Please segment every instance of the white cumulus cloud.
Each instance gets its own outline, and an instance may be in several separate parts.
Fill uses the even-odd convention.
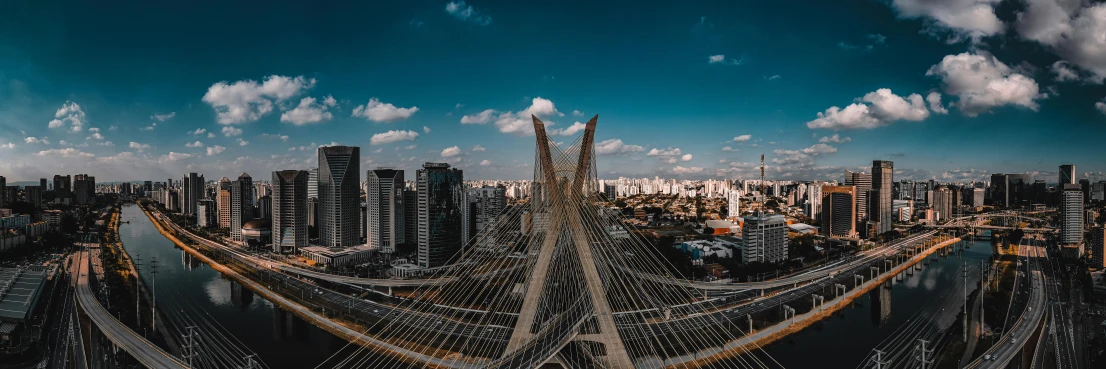
[[[63,149],[54,149],[39,151],[36,155],[40,156],[49,157],[80,158],[90,158],[95,156],[94,154],[83,152],[73,148],[67,148]]]
[[[160,122],[162,122],[166,121],[175,117],[176,112],[169,112],[171,113],[161,114],[155,114],[151,116],[150,117],[151,120],[156,120]]]
[[[478,25],[485,26],[489,25],[492,21],[492,18],[483,11],[476,9],[470,5],[466,4],[465,0],[456,0],[448,3],[445,7],[445,11],[452,16],[460,20],[470,22]]]
[[[374,134],[370,140],[370,144],[375,145],[392,143],[400,141],[413,141],[420,135],[417,132],[408,130],[391,130],[386,132]]]
[[[746,142],[748,141],[753,137],[749,134],[742,134],[744,135],[740,135],[733,138],[733,142]]]
[[[615,138],[613,139],[609,139],[595,144],[594,148],[597,155],[605,155],[628,154],[642,152],[645,150],[643,146],[626,144],[620,139]]]
[[[494,109],[487,109],[474,115],[465,115],[462,117],[460,122],[463,124],[484,124],[490,122],[496,112]]]
[[[255,121],[272,112],[275,102],[283,102],[313,87],[316,83],[315,79],[308,79],[302,76],[292,77],[274,75],[268,77],[261,83],[251,80],[245,80],[228,83],[224,81],[216,83],[210,87],[201,100],[212,106],[217,116],[217,122],[221,124],[237,124]]]
[[[151,147],[149,144],[145,144],[131,141],[128,146],[129,148],[137,150],[139,152],[144,152],[142,151],[148,149]]]
[[[1031,78],[1017,72],[989,54],[962,53],[957,55],[946,55],[940,63],[933,66],[927,71],[927,75],[941,78],[946,94],[957,96],[958,100],[953,105],[960,109],[963,114],[973,116],[989,111],[993,108],[1006,105],[1021,106],[1035,111],[1038,107],[1037,100],[1046,98],[1048,96],[1039,92],[1038,84]]]
[[[442,150],[441,155],[443,157],[452,157],[460,155],[462,151],[460,150],[458,146],[453,146]]]
[[[835,106],[817,114],[818,118],[807,123],[808,128],[815,129],[863,129],[881,127],[899,120],[920,121],[930,116],[924,100],[920,94],[912,94],[904,98],[895,94],[889,89],[883,88],[865,95],[843,109]]]
[[[996,15],[995,8],[1002,0],[892,0],[891,5],[898,13],[900,17],[909,18],[921,18],[933,21],[931,26],[941,29],[947,29],[955,34],[954,41],[964,38],[969,38],[977,40],[983,37],[1004,33],[1005,25]]]
[[[353,117],[362,117],[375,122],[382,122],[389,123],[407,119],[420,109],[415,106],[408,108],[397,107],[390,103],[382,103],[379,99],[374,97],[366,104],[355,107],[352,114]]]
[[[320,104],[314,97],[307,96],[301,99],[298,105],[294,109],[281,113],[280,122],[290,123],[297,125],[301,125],[324,122],[331,120],[334,116],[327,110],[335,104],[333,97],[329,96]]]
[[[213,146],[211,146],[206,148],[206,155],[208,156],[212,156],[217,155],[225,151],[225,147],[217,145]]]
[[[86,114],[76,102],[67,101],[63,106],[56,111],[55,118],[48,123],[48,128],[64,128],[68,125],[69,130],[72,132],[78,132],[82,131],[85,122]]]
[[[238,128],[228,126],[222,128],[221,132],[225,137],[229,137],[240,136],[243,132],[243,130]]]
[[[204,144],[200,141],[196,141],[194,142],[188,143],[187,142],[185,146],[189,148],[195,148],[202,147]]]

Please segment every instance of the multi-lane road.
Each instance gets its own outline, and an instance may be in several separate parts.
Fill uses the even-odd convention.
[[[1045,291],[1047,282],[1046,277],[1042,270],[1047,262],[1047,255],[1043,246],[1041,246],[1034,240],[1031,245],[1019,247],[1019,256],[1027,257],[1030,285],[1031,289],[1027,306],[1016,323],[1013,324],[1011,329],[1003,334],[984,354],[964,367],[970,369],[981,368],[1004,368],[1012,361],[1019,358],[1027,340],[1032,336],[1044,317],[1047,309],[1047,297]]]
[[[76,295],[77,306],[87,315],[94,326],[107,338],[116,345],[130,354],[140,363],[149,368],[187,368],[184,364],[151,342],[143,338],[114,318],[109,311],[105,309],[97,299],[89,284],[89,273],[92,273],[87,251],[82,251],[78,260],[75,276],[77,280]]]

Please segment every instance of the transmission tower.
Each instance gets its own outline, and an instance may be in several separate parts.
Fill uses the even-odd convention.
[[[875,369],[883,369],[885,365],[889,365],[891,361],[887,360],[887,361],[882,360],[882,356],[884,353],[880,350],[874,350],[876,354],[871,360],[875,365]]]
[[[141,253],[136,253],[132,261],[134,266],[135,272],[135,281],[134,288],[135,292],[136,320],[136,327],[141,325],[140,303],[141,295],[139,286],[140,276],[141,258]]]
[[[195,331],[196,326],[187,326],[186,329],[187,333],[182,336],[182,341],[185,341],[182,354],[184,359],[186,360],[187,366],[189,369],[193,368],[193,359],[196,355],[195,348],[196,343],[195,340]]]
[[[245,357],[246,364],[241,368],[244,369],[259,369],[260,367],[258,363],[255,359],[256,355],[250,355]]]
[[[158,272],[157,268],[158,262],[156,256],[151,256],[150,265],[149,265],[151,276],[151,285],[152,283],[151,291],[151,330],[156,330],[156,275]]]
[[[931,356],[933,353],[934,349],[925,349],[928,341],[923,339],[918,339],[919,344],[918,348],[919,356],[917,359],[920,364],[920,369],[926,369],[928,365],[932,365],[934,361]]]

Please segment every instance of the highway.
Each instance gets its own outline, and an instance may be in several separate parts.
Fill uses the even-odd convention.
[[[964,367],[969,369],[980,368],[1004,368],[1011,362],[1019,358],[1026,341],[1032,336],[1041,322],[1047,309],[1047,297],[1045,293],[1046,279],[1042,269],[1047,261],[1047,256],[1043,246],[1034,245],[1019,247],[1019,254],[1027,257],[1031,279],[1031,292],[1027,306],[1016,323],[996,341],[995,345],[991,347],[981,356]]]
[[[803,273],[769,281],[729,283],[691,282],[650,274],[642,274],[642,277],[669,284],[709,291],[735,291],[768,289],[794,285],[824,278],[842,271],[853,269],[857,266],[869,263],[875,259],[882,258],[899,251],[904,246],[916,243],[934,235],[938,231],[934,230],[913,235],[895,241],[890,245],[867,251],[856,258],[843,263],[824,267]],[[162,224],[168,225],[171,229],[205,246],[223,249],[251,262],[256,266],[331,282],[354,285],[388,287],[410,287],[435,286],[450,282],[453,278],[423,279],[377,279],[335,275],[292,266],[280,261],[249,254],[233,248],[198,236],[172,222],[156,211],[152,211]]]
[[[1059,262],[1050,257],[1044,271],[1047,276],[1051,277],[1046,284],[1045,291],[1050,301],[1048,308],[1049,319],[1050,323],[1045,334],[1049,335],[1056,367],[1063,369],[1081,367],[1081,360],[1076,344],[1078,335],[1075,334],[1071,306],[1067,303],[1068,299],[1064,295],[1067,291],[1062,287]]]
[[[77,266],[78,270],[77,277],[76,300],[78,305],[86,314],[103,335],[116,345],[130,354],[140,363],[148,368],[187,368],[184,364],[154,344],[137,334],[114,318],[100,303],[89,285],[90,261],[87,251],[81,251]]]

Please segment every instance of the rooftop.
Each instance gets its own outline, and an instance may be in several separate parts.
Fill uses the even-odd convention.
[[[0,321],[7,321],[22,322],[28,318],[43,287],[46,276],[46,269],[41,266],[25,268],[0,268]]]

